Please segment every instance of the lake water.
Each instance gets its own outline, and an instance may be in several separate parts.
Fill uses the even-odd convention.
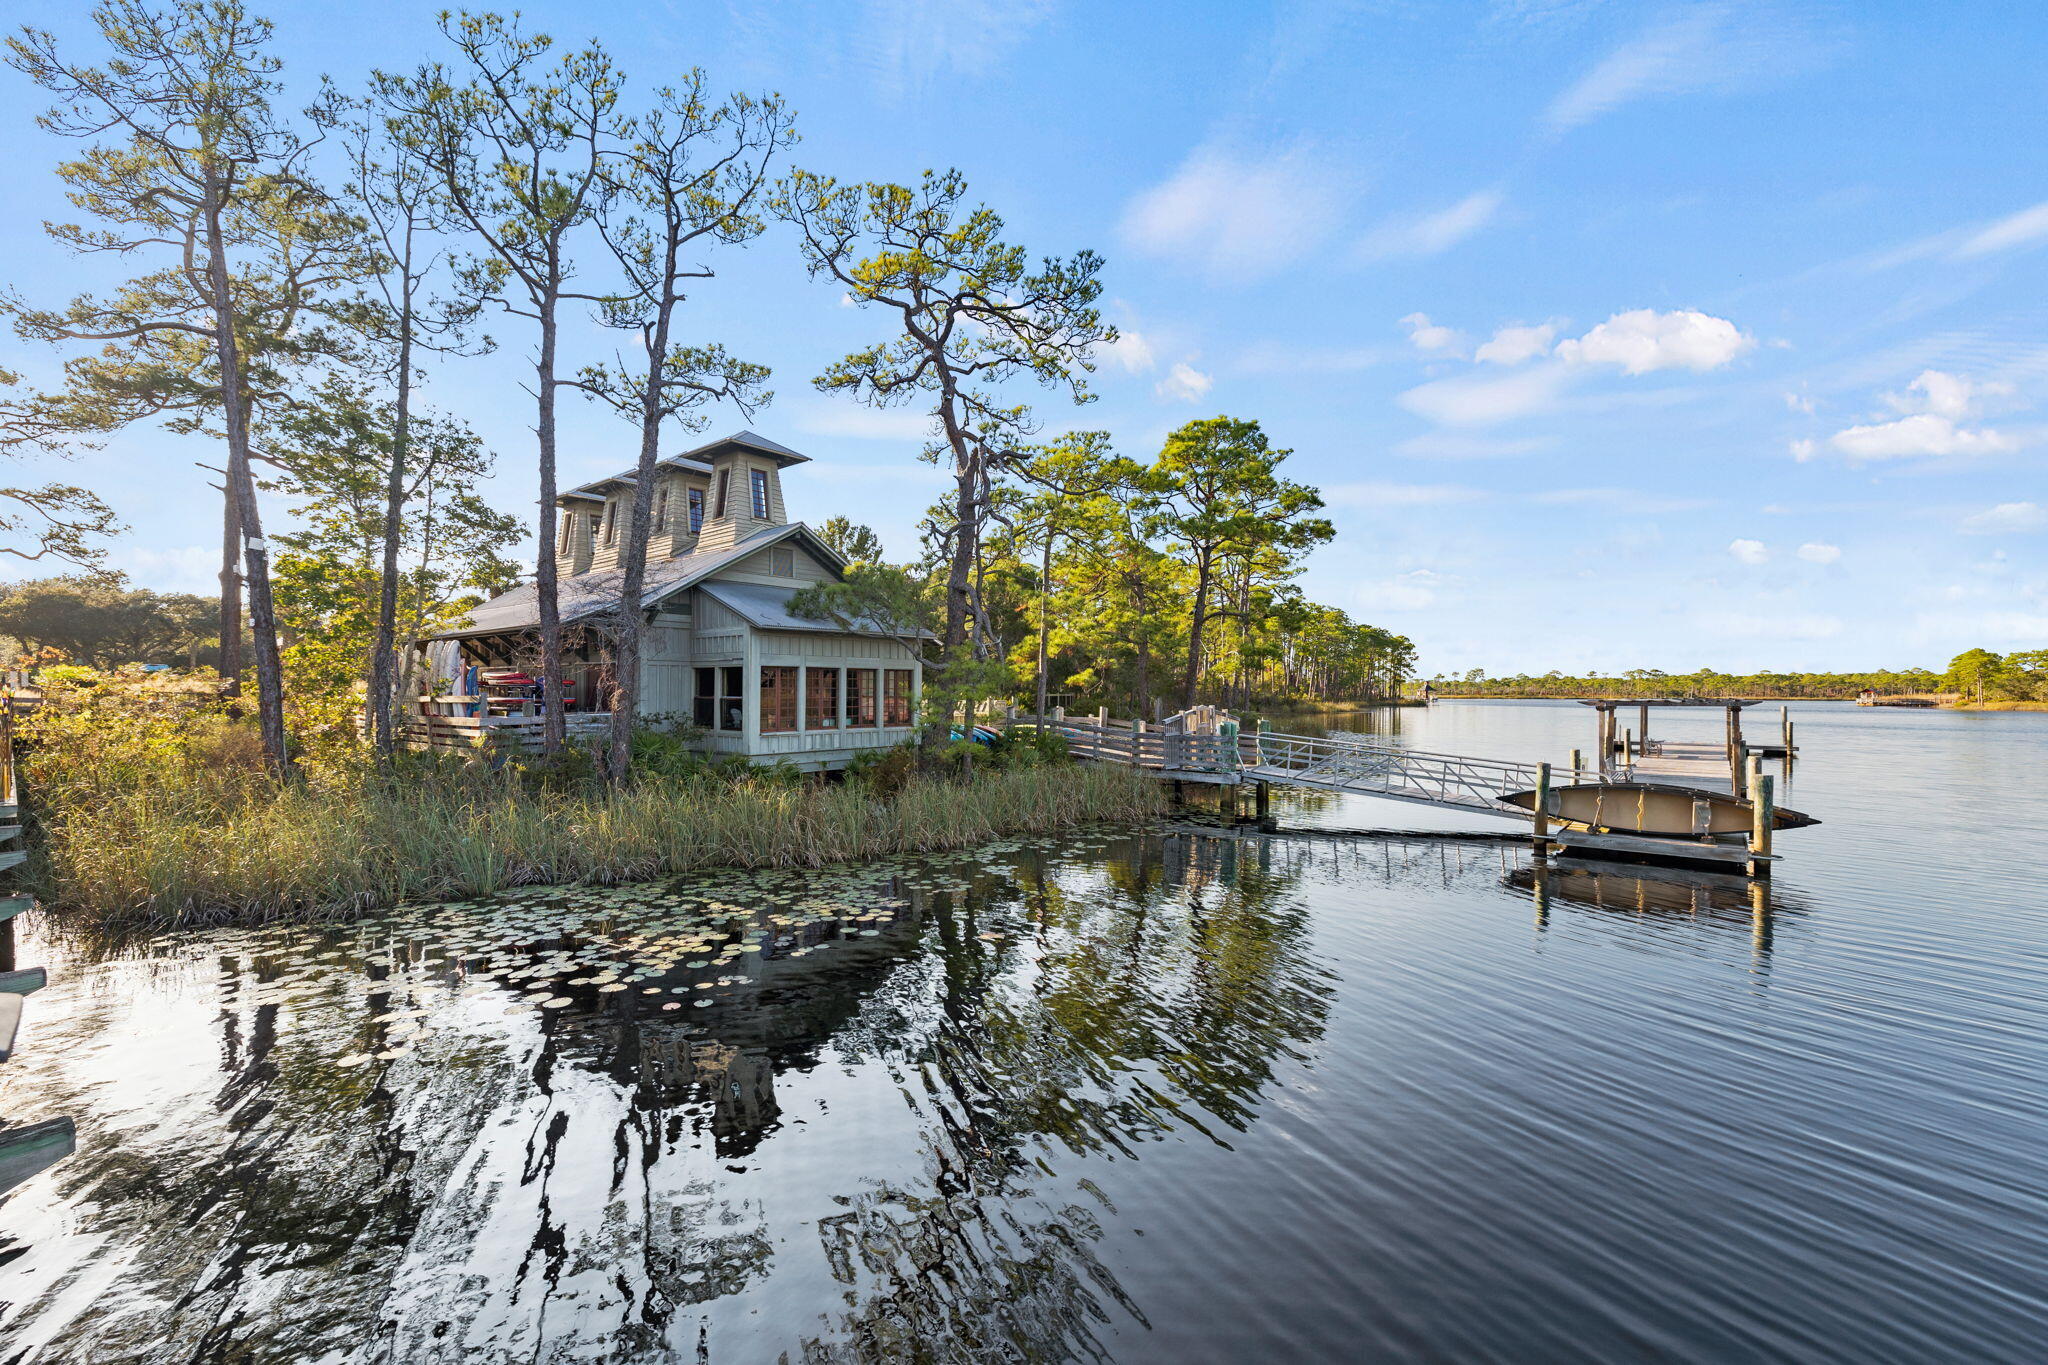
[[[1779,799],[1826,822],[1782,836],[1776,883],[1531,868],[1524,846],[1467,834],[1508,825],[1360,798],[1278,799],[1283,835],[1227,835],[1181,817],[1157,832],[1103,831],[842,871],[728,876],[420,908],[341,928],[208,932],[130,952],[89,951],[29,919],[17,957],[52,967],[0,1082],[9,1121],[73,1115],[81,1149],[0,1202],[0,1359],[10,1362],[1721,1361],[2029,1361],[2048,1355],[2048,716],[1909,712],[1795,704],[1802,754]],[[1342,721],[1433,751],[1556,761],[1592,740],[1591,713],[1568,703],[1451,703]],[[1662,711],[1659,734],[1713,738],[1720,714]]]

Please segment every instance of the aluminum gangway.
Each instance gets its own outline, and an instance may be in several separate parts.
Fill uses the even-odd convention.
[[[1382,797],[1521,820],[1533,820],[1532,811],[1502,801],[1504,793],[1534,790],[1539,784],[1538,765],[1431,752],[1402,747],[1371,736],[1353,734],[1303,735],[1266,730],[1240,731],[1228,716],[1211,708],[1196,708],[1155,725],[1051,714],[1044,726],[1062,735],[1075,758],[1129,764],[1157,772],[1163,779],[1214,784],[1264,783]],[[1594,778],[1598,775],[1554,767],[1552,783]],[[1036,721],[1021,712],[1006,719],[1011,728],[1031,728]]]

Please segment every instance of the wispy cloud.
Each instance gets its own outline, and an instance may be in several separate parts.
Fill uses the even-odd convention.
[[[1800,545],[1795,553],[1801,560],[1820,565],[1829,565],[1837,562],[1843,557],[1840,547],[1832,544],[1816,542],[1809,542]]]
[[[1487,426],[1545,411],[1554,406],[1567,378],[1565,366],[1546,363],[1503,375],[1461,375],[1429,382],[1399,394],[1395,401],[1407,410],[1444,426],[1462,427]]]
[[[1497,190],[1483,190],[1441,210],[1406,218],[1389,219],[1368,233],[1357,246],[1358,258],[1369,261],[1438,255],[1486,227],[1504,202],[1505,195]]]
[[[1664,515],[1712,506],[1712,500],[1656,495],[1629,489],[1605,487],[1589,487],[1545,490],[1531,496],[1531,501],[1543,505],[1594,507],[1608,513],[1624,516],[1647,516]]]
[[[1241,281],[1260,279],[1285,268],[1324,242],[1337,227],[1348,196],[1347,179],[1304,147],[1247,153],[1210,146],[1196,149],[1166,181],[1138,194],[1125,209],[1120,231],[1127,244],[1146,255],[1178,261],[1216,280]]]
[[[858,41],[884,95],[896,100],[918,93],[942,73],[975,78],[993,70],[1057,8],[1052,0],[864,0]]]
[[[1434,323],[1426,313],[1416,312],[1402,317],[1399,322],[1408,332],[1411,343],[1418,350],[1428,354],[1462,356],[1467,344],[1465,336],[1453,328]]]
[[[1361,481],[1328,487],[1324,491],[1325,500],[1329,505],[1369,510],[1442,505],[1478,501],[1488,496],[1485,490],[1455,484],[1421,484],[1375,481]]]
[[[2048,508],[2036,502],[2021,501],[2000,504],[1964,518],[1959,528],[1967,534],[1984,535],[2034,532],[2048,528]]]
[[[1753,6],[1702,4],[1655,23],[1607,55],[1553,99],[1544,114],[1544,126],[1554,136],[1582,126],[1624,105],[1647,98],[1735,90],[1763,79],[1786,74],[1810,63],[1816,52],[1810,40]]]
[[[1755,539],[1739,538],[1732,541],[1728,547],[1728,553],[1742,563],[1751,566],[1759,566],[1769,561],[1771,552],[1764,543]]]

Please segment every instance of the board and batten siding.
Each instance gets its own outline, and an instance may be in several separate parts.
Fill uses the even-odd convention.
[[[642,659],[640,690],[637,711],[640,716],[688,715],[691,708],[693,681],[691,658],[692,648],[691,630],[685,625],[656,625],[644,630],[641,641]]]

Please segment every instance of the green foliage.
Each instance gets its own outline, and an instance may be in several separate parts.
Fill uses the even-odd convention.
[[[266,486],[296,497],[296,529],[277,535],[276,588],[279,620],[293,642],[284,654],[295,703],[349,694],[369,673],[380,599],[388,474],[394,458],[397,424],[392,407],[346,376],[331,376],[314,395],[271,424],[266,441],[281,472]],[[401,510],[396,621],[400,638],[413,639],[449,625],[484,598],[516,583],[518,568],[502,552],[521,535],[520,519],[493,511],[477,492],[495,462],[477,437],[458,422],[422,415],[413,417],[398,471]],[[417,690],[418,680],[400,679],[400,695]]]
[[[852,522],[845,516],[835,514],[817,528],[820,538],[851,565],[878,565],[884,562],[884,552],[880,539],[870,527]]]
[[[217,600],[184,594],[166,594],[126,587],[119,578],[61,577],[0,585],[0,635],[10,636],[31,649],[57,649],[70,658],[97,668],[127,663],[194,663],[214,654],[209,638],[218,610]]]
[[[978,773],[972,782],[915,777],[908,753],[887,754],[852,782],[820,783],[788,771],[642,772],[621,788],[601,783],[589,756],[499,763],[445,754],[401,754],[389,765],[375,764],[361,745],[307,753],[303,781],[279,783],[265,767],[254,726],[230,716],[219,699],[169,685],[110,678],[39,707],[23,720],[25,781],[35,800],[28,889],[52,909],[106,922],[191,923],[346,914],[395,902],[487,894],[518,885],[632,881],[716,866],[799,866],[968,845],[1002,834],[1052,831],[1091,821],[1142,818],[1160,810],[1159,783],[1146,775],[1107,765]]]

